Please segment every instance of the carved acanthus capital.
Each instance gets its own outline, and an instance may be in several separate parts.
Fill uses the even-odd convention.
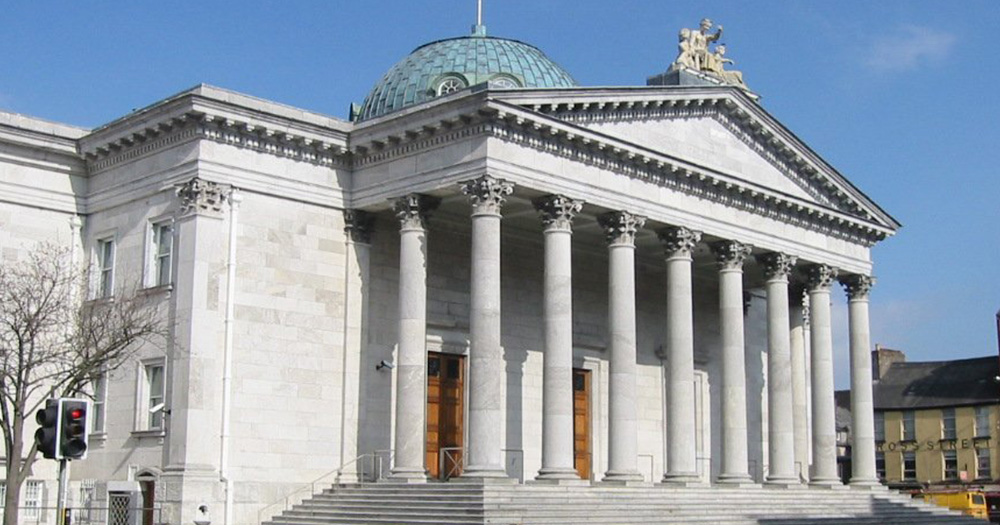
[[[871,289],[875,283],[874,277],[861,274],[844,275],[840,280],[850,300],[867,300]]]
[[[396,216],[400,221],[402,229],[416,228],[425,229],[430,212],[437,208],[440,204],[440,199],[429,195],[412,193],[402,197],[392,200],[392,206]]]
[[[570,230],[573,218],[582,208],[584,202],[579,200],[574,200],[561,195],[546,195],[546,196],[535,198],[532,202],[537,211],[540,213],[542,222],[546,229],[551,229]]]
[[[797,261],[798,257],[778,252],[771,252],[757,256],[757,259],[763,267],[764,274],[767,280],[787,280],[793,269]]]
[[[345,232],[350,240],[356,243],[371,244],[371,235],[374,227],[375,217],[370,213],[362,210],[350,209],[344,210]]]
[[[459,183],[463,192],[470,198],[473,208],[473,213],[480,214],[499,214],[507,196],[513,192],[514,184],[486,175],[479,178]]]
[[[664,245],[665,253],[668,258],[677,257],[690,257],[695,247],[701,240],[701,232],[678,226],[669,226],[658,231],[658,236]]]
[[[813,291],[828,290],[836,279],[838,274],[838,269],[829,265],[819,264],[815,264],[807,267],[805,271],[807,279],[807,283],[809,291]]]
[[[711,244],[712,251],[715,255],[720,270],[740,270],[746,258],[751,252],[753,246],[736,241],[727,240],[715,242]]]
[[[195,177],[178,186],[176,192],[180,200],[180,208],[177,216],[184,217],[190,215],[203,215],[217,217],[223,216],[223,209],[229,187],[215,182],[205,180],[198,177]]]
[[[599,224],[604,228],[609,245],[625,244],[634,246],[635,237],[637,232],[645,223],[646,218],[623,211],[616,211],[602,214],[597,217]]]

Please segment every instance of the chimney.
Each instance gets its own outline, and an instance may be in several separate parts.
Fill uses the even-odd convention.
[[[880,380],[894,363],[906,361],[906,357],[904,352],[897,350],[890,349],[882,347],[880,344],[876,344],[875,350],[872,353],[872,364],[873,380],[876,381]]]

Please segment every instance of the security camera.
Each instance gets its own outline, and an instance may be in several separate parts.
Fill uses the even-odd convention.
[[[392,369],[396,366],[394,364],[388,361],[383,359],[376,366],[376,370],[380,370],[384,368],[391,369]]]
[[[164,410],[165,404],[163,403],[159,403],[149,408],[149,413],[154,414]]]

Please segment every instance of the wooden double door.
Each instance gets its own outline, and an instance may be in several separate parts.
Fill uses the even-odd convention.
[[[436,353],[428,353],[427,383],[427,425],[426,464],[430,477],[434,479],[444,479],[461,474],[464,439],[464,390],[465,360],[464,356]]]
[[[464,442],[464,404],[465,356],[429,352],[427,374],[427,423],[426,466],[431,479],[447,479],[461,474]],[[573,399],[574,461],[576,469],[581,478],[589,480],[592,468],[591,439],[591,378],[589,370],[573,369]]]

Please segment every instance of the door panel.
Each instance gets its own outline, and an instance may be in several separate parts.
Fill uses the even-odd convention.
[[[590,431],[591,427],[590,414],[590,403],[591,379],[589,370],[573,369],[574,440],[574,448],[575,468],[582,479],[590,479],[591,471]]]
[[[427,434],[426,459],[429,476],[437,479],[456,476],[461,473],[461,464],[462,452],[454,448],[464,446],[464,357],[437,353],[430,353],[428,357],[428,379]],[[441,471],[442,454],[445,458],[444,472]]]

